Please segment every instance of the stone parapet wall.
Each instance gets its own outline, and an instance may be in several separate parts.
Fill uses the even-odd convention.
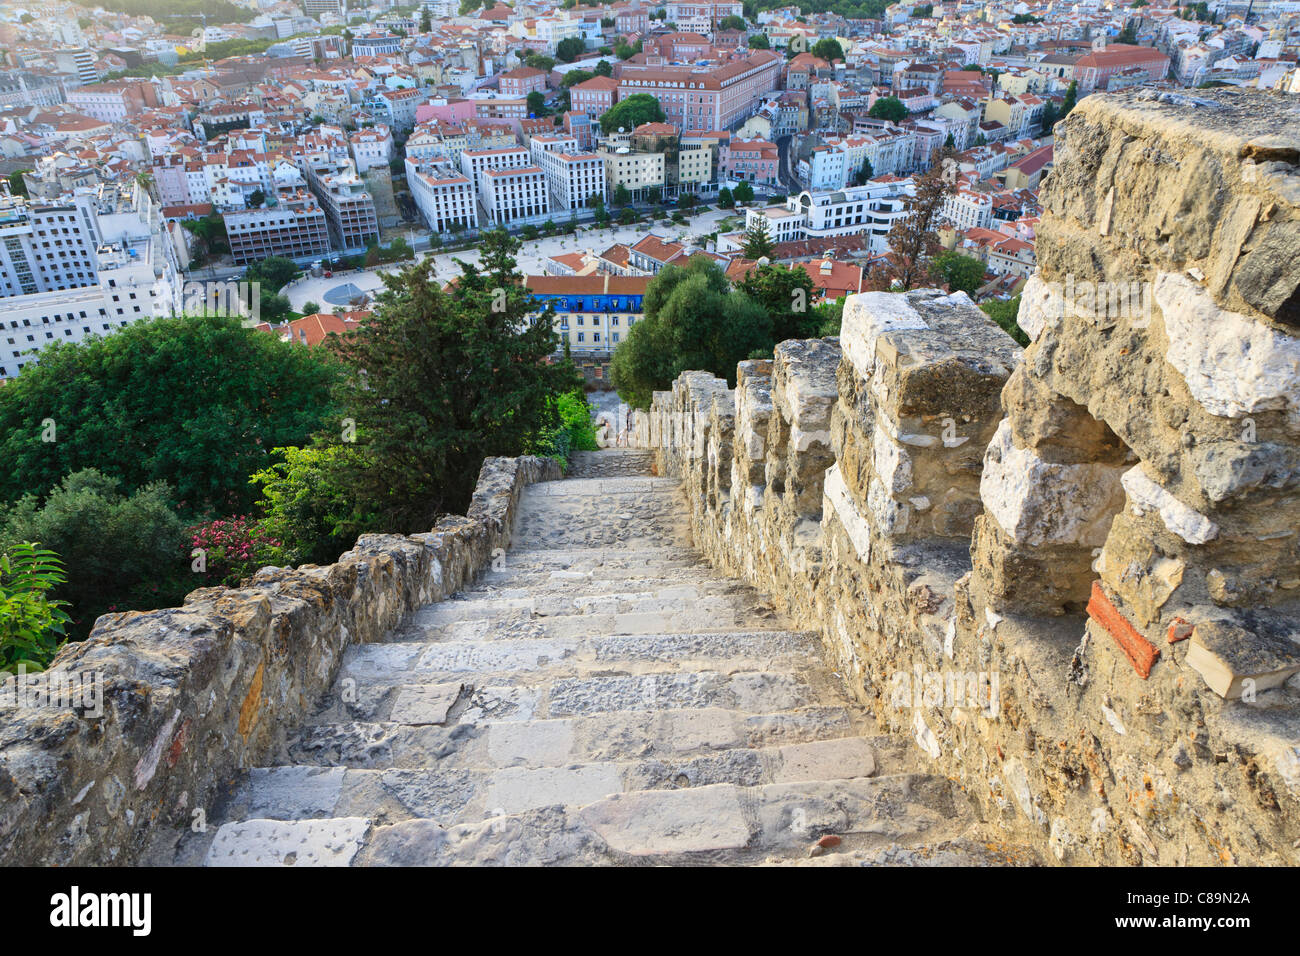
[[[242,589],[208,588],[192,591],[181,608],[107,615],[99,620],[88,640],[65,647],[47,673],[70,686],[102,680],[102,716],[38,703],[14,703],[16,678],[5,681],[0,709],[0,862],[8,864],[71,865],[127,864],[170,857],[170,849],[211,807],[215,794],[242,769],[262,764],[279,752],[287,732],[305,717],[336,678],[343,651],[352,643],[378,641],[413,609],[455,593],[490,561],[495,550],[508,548],[515,509],[525,485],[561,477],[555,460],[529,457],[486,459],[467,515],[442,518],[432,532],[410,536],[367,534],[333,565],[262,569]]]
[[[654,450],[660,473],[681,478],[696,542],[714,564],[769,592],[803,625],[819,628],[849,687],[887,729],[910,737],[938,772],[959,780],[987,818],[1061,862],[1149,864],[1296,863],[1300,852],[1300,498],[1300,170],[1300,112],[1293,101],[1249,91],[1208,91],[1202,100],[1134,92],[1088,97],[1057,130],[1057,164],[1046,185],[1038,271],[1024,295],[1019,321],[1034,341],[1024,353],[963,296],[927,291],[849,297],[840,339],[782,342],[772,360],[741,363],[735,389],[705,373],[686,372],[633,423],[637,442]],[[1128,310],[1106,299],[1120,286],[1140,297]],[[1249,684],[1217,677],[1209,657]]]

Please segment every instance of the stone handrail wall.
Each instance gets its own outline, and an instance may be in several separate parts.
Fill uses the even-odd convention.
[[[681,478],[696,542],[712,563],[771,593],[796,621],[820,630],[849,687],[886,729],[910,736],[935,770],[960,782],[985,815],[1062,862],[1147,864],[1296,863],[1300,856],[1300,668],[1300,140],[1300,111],[1292,99],[1225,89],[1196,100],[1145,91],[1087,97],[1059,127],[1038,242],[1039,270],[1024,292],[1019,321],[1034,341],[1023,353],[961,293],[862,294],[847,300],[840,339],[781,342],[771,360],[740,363],[735,388],[705,372],[686,372],[634,422],[634,441],[655,451],[659,472]],[[1246,689],[1213,676],[1207,653],[1253,681]],[[1131,308],[1106,296],[1114,288],[1139,294]],[[1086,282],[1096,294],[1089,309],[1079,301]]]
[[[102,717],[92,717],[73,709],[14,702],[16,678],[6,680],[0,714],[0,864],[54,865],[126,864],[163,858],[237,771],[263,763],[283,747],[287,731],[306,716],[336,677],[344,650],[351,644],[379,640],[413,609],[453,594],[489,562],[496,548],[508,548],[516,505],[526,484],[560,478],[559,464],[550,458],[487,458],[466,515],[443,517],[432,532],[414,535],[366,534],[333,565],[261,569],[242,589],[204,588],[188,594],[183,607],[101,616],[87,641],[66,646],[46,673],[69,685],[102,678]]]

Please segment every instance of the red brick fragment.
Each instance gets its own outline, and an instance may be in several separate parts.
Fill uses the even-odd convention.
[[[192,723],[191,718],[186,718],[174,736],[166,757],[166,765],[170,768],[175,766],[181,755],[189,738],[189,733]]]
[[[1141,635],[1118,610],[1106,594],[1098,580],[1094,580],[1090,599],[1087,606],[1088,615],[1103,627],[1117,644],[1142,678],[1147,679],[1153,664],[1159,654],[1159,650]]]
[[[842,841],[840,836],[832,834],[828,834],[821,837],[817,842],[817,846],[829,849],[839,845]]]
[[[1180,617],[1175,617],[1169,627],[1167,639],[1170,644],[1176,643],[1180,641],[1188,639],[1192,634],[1194,627],[1191,623]]]

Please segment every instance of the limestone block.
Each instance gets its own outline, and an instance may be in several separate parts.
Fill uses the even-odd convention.
[[[1181,374],[1194,398],[1211,414],[1235,418],[1262,411],[1281,410],[1292,425],[1300,425],[1300,338],[1281,332],[1252,317],[1220,308],[1205,289],[1181,274],[1162,272],[1155,279],[1155,299],[1162,313],[1169,342],[1166,359]]]
[[[986,453],[980,484],[980,493],[987,511],[1017,544],[1030,546],[1071,544],[1089,548],[1100,546],[1104,543],[1111,519],[1122,503],[1121,467],[1098,463],[1069,465],[1045,461],[1032,451],[1015,445],[1010,424],[1004,421],[999,427]]]

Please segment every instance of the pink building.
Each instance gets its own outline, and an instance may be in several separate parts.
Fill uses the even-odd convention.
[[[499,89],[503,96],[524,97],[533,92],[545,92],[547,85],[545,73],[541,70],[524,66],[499,75]]]
[[[732,179],[762,184],[775,185],[778,181],[779,152],[776,145],[760,139],[744,140],[735,138],[726,149],[724,154],[721,158],[720,167],[725,177]]]
[[[643,67],[624,64],[618,83],[618,100],[640,93],[653,95],[658,99],[667,122],[680,127],[685,132],[729,129],[752,114],[754,110],[778,85],[784,63],[780,55],[767,50],[755,50],[725,62],[697,65],[678,65],[667,63]]]
[[[613,106],[617,98],[618,82],[609,77],[597,76],[582,83],[574,85],[570,90],[570,103],[572,111],[585,114],[594,120],[598,118]]]
[[[417,123],[423,123],[435,119],[446,124],[457,124],[476,116],[474,101],[463,99],[440,104],[426,103],[421,104],[417,107],[416,114]]]

